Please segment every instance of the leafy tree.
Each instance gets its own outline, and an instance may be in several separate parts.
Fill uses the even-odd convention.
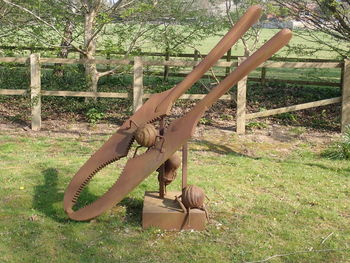
[[[194,47],[194,44],[207,37],[213,34],[220,29],[215,17],[210,15],[207,8],[200,5],[199,6],[197,1],[173,0],[173,1],[159,0],[157,6],[150,8],[140,16],[140,12],[139,11],[128,13],[127,24],[134,23],[141,25],[145,28],[143,36],[137,40],[141,43],[148,42],[149,45],[161,52],[165,53],[166,58],[168,61],[170,55],[180,53],[187,47]],[[167,78],[167,70],[166,68],[164,77]]]
[[[86,59],[95,59],[97,41],[107,24],[111,23],[114,14],[127,7],[133,0],[117,0],[110,4],[103,0],[49,0],[45,1],[35,0],[24,1],[16,0],[0,0],[0,3],[6,4],[6,7],[18,12],[14,16],[6,15],[8,21],[7,25],[11,26],[15,24],[19,21],[23,20],[22,26],[17,31],[13,30],[14,34],[9,35],[6,41],[13,41],[18,40],[14,43],[25,40],[36,44],[40,43],[44,46],[56,46],[59,42],[62,47],[60,52],[62,56],[67,56],[68,50],[68,46],[78,52]],[[91,91],[97,91],[97,83],[100,77],[113,73],[113,71],[103,72],[98,72],[95,63],[85,63],[85,70],[89,86]]]
[[[350,0],[292,0],[288,1],[276,0],[279,5],[289,9],[289,16],[303,23],[305,27],[305,30],[301,30],[297,32],[300,36],[304,37],[306,41],[311,41],[323,46],[318,48],[323,48],[337,52],[342,57],[349,57],[350,51]],[[336,39],[339,45],[334,45],[334,41],[329,41]],[[304,46],[299,46],[300,51],[303,51]]]
[[[109,49],[115,49],[129,53],[139,50],[142,43],[149,42],[160,50],[171,52],[177,52],[187,45],[193,44],[196,40],[201,39],[213,30],[205,13],[198,10],[192,5],[194,1],[176,0],[171,1],[161,0],[142,0],[138,1],[128,0],[49,0],[45,1],[35,0],[24,1],[18,0],[0,0],[3,5],[17,13],[13,16],[6,16],[9,27],[22,19],[22,26],[18,27],[6,40],[18,43],[24,40],[37,45],[39,43],[44,46],[55,46],[59,43],[61,47],[59,56],[66,57],[68,53],[68,47],[77,51],[86,59],[95,59],[97,45],[101,45]],[[85,63],[85,70],[89,86],[91,91],[97,91],[98,80],[102,77],[117,72],[118,67],[104,72],[98,71],[95,63]],[[108,36],[114,35],[113,39]]]
[[[226,12],[226,18],[227,18],[224,22],[224,27],[232,27],[246,11],[250,6],[259,4],[264,10],[262,15],[259,21],[266,19],[266,14],[280,14],[285,10],[281,8],[276,8],[272,1],[266,0],[267,1],[247,0],[225,0],[220,2],[225,2]],[[262,28],[259,22],[251,28],[248,31],[241,39],[244,49],[244,56],[249,56],[252,52],[256,50],[261,41],[260,35]]]

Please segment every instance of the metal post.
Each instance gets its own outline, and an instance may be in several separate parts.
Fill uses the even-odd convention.
[[[165,184],[163,180],[165,171],[165,163],[163,163],[159,169],[159,179],[160,177],[159,184],[159,196],[160,198],[164,198],[166,191]],[[159,122],[159,135],[162,136],[164,135],[164,127],[165,129],[164,117],[162,117]]]
[[[186,142],[182,147],[182,191],[187,185],[187,172],[188,154],[188,143]]]

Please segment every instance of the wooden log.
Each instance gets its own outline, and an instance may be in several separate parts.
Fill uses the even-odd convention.
[[[41,130],[41,80],[40,59],[40,54],[31,54],[30,57],[30,72],[31,80],[30,84],[31,94],[31,126],[32,130],[37,131]]]
[[[112,64],[119,65],[132,65],[132,60],[126,59],[78,59],[58,58],[41,58],[40,61],[42,63],[51,63],[70,64],[81,64],[90,63],[99,64],[114,65]],[[1,63],[1,59],[0,61]]]
[[[23,89],[0,89],[0,95],[25,95],[27,94],[27,90]]]
[[[53,96],[72,97],[91,97],[110,98],[129,98],[128,93],[124,93],[104,92],[87,92],[67,91],[60,91],[56,90],[54,91],[42,90],[41,93],[42,96]]]
[[[245,134],[246,111],[246,103],[247,83],[247,76],[241,80],[237,83],[237,103],[236,124],[236,130],[237,134]],[[242,57],[238,59],[238,64],[240,64],[247,58],[243,57]]]
[[[0,57],[0,62],[9,63],[26,63],[28,61],[28,57]]]
[[[133,109],[135,113],[140,107],[141,107],[143,103],[142,98],[143,100],[143,62],[141,57],[134,57],[134,70],[133,89]]]
[[[341,132],[343,133],[348,128],[350,128],[350,77],[350,60],[345,58],[344,63],[343,73],[342,82],[342,102],[341,123]]]
[[[147,61],[143,61],[143,65],[152,66],[166,66],[164,65],[170,66],[189,67],[193,67],[198,65],[200,62],[191,61],[171,60],[167,61],[155,60],[145,60]],[[214,64],[214,67],[226,67],[237,66],[237,62],[218,62]]]
[[[328,105],[337,103],[341,102],[341,97],[334,97],[336,98],[327,99],[306,103],[291,106],[274,109],[248,114],[246,116],[246,120],[250,119],[270,116],[283,113],[295,111],[302,110],[310,108]]]
[[[324,86],[341,87],[341,83],[332,82],[316,81],[311,81],[297,80],[279,79],[265,78],[265,82],[279,82],[295,84],[306,85]],[[259,82],[261,82],[261,78],[249,77],[248,76],[248,81]]]
[[[268,61],[259,66],[259,67],[274,68],[341,68],[343,63],[335,62],[336,63],[332,62],[276,62]]]
[[[207,95],[205,94],[184,94],[180,96],[179,99],[186,100],[197,100],[202,99]],[[231,100],[231,95],[224,95],[220,97],[219,100]],[[152,94],[151,93],[147,93],[143,95],[143,98],[150,98]]]

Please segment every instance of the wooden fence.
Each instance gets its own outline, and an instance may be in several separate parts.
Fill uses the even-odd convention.
[[[249,76],[248,80],[264,84],[268,82],[281,81],[288,83],[304,85],[331,86],[340,87],[341,83],[337,82],[310,80],[282,79],[274,77],[272,78],[267,75],[269,75],[265,67],[262,67],[260,77],[254,76],[256,77]],[[197,49],[192,52],[194,53],[179,53],[171,54],[173,53],[150,52],[138,52],[133,56],[141,56],[145,59],[151,60],[155,57],[159,57],[167,61],[180,58],[191,59],[196,62],[199,58],[203,58],[207,56],[207,54],[200,54]],[[26,50],[31,53],[42,52],[48,52],[53,55],[56,56],[61,47],[46,47],[24,46],[9,46],[0,45],[0,50],[17,50],[22,51]],[[338,60],[307,58],[277,58],[271,57],[270,61],[287,62],[318,62],[322,63],[329,62],[339,62]],[[150,74],[153,76],[163,76],[165,80],[170,76],[179,77],[183,77],[187,75],[186,73],[181,73],[171,72],[169,69],[169,65],[164,65],[164,69],[163,72],[147,70],[143,74]],[[96,52],[97,57],[102,57],[109,61],[113,57],[124,57],[126,53],[109,50],[98,50]],[[221,58],[227,62],[236,61],[242,56],[232,55],[230,48],[227,53]],[[230,71],[230,67],[226,67],[225,71],[222,71],[221,74],[216,74],[216,78],[223,79]],[[80,53],[72,48],[68,48],[70,54],[71,54],[75,57],[81,57]],[[111,69],[109,63],[101,63],[107,65],[107,70]],[[44,65],[44,67],[52,68],[52,65]],[[203,76],[204,77],[211,76],[209,73]]]
[[[141,57],[134,57],[134,59],[98,59],[94,60],[74,59],[46,58],[41,58],[39,54],[31,54],[30,57],[1,57],[0,62],[29,64],[31,74],[30,93],[32,113],[32,117],[31,121],[33,130],[40,130],[41,126],[41,96],[60,96],[83,97],[120,98],[128,98],[130,93],[100,92],[51,91],[41,89],[41,65],[46,63],[77,64],[92,63],[110,65],[133,65],[133,107],[134,111],[141,107],[144,99],[149,98],[151,94],[144,94],[143,90],[143,72],[145,66],[195,67],[200,61],[167,60],[169,61],[151,60],[146,60]],[[348,59],[343,62],[283,62],[269,61],[261,65],[262,68],[342,68],[342,82],[341,84],[343,92],[341,97],[334,98],[312,102],[247,114],[246,109],[247,78],[242,79],[237,85],[237,95],[236,130],[238,134],[245,134],[246,121],[254,118],[270,116],[277,114],[337,103],[342,103],[341,117],[341,126],[343,131],[346,125],[350,124],[350,64]],[[27,90],[23,89],[0,89],[0,95],[23,95],[27,94]],[[245,58],[238,58],[238,61],[229,61],[217,62],[214,66],[228,68],[235,67],[242,62]],[[206,94],[184,94],[179,99],[202,99]],[[226,100],[233,100],[233,95],[224,95],[219,99]]]

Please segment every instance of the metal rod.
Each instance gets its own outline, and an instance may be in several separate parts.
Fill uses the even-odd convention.
[[[165,188],[165,184],[163,180],[164,175],[165,171],[165,163],[163,163],[160,168],[159,171],[159,179],[160,177],[159,184],[159,196],[160,198],[164,198],[166,190]],[[164,121],[164,117],[162,117],[159,122],[159,135],[162,136],[164,135],[164,130],[165,126]]]
[[[188,146],[187,141],[182,147],[182,191],[187,185],[187,168],[188,150]]]

